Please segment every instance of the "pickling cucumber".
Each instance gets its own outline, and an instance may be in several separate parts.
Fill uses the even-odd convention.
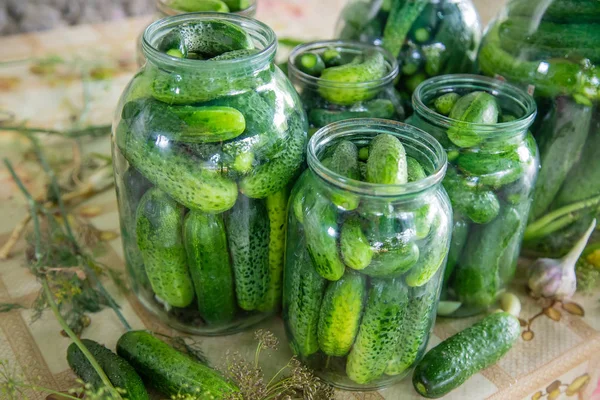
[[[517,149],[511,149],[501,152],[488,152],[484,151],[470,152],[464,152],[456,159],[456,164],[462,173],[477,180],[478,184],[481,184],[496,189],[516,181],[523,175],[523,161]]]
[[[328,356],[344,357],[350,350],[357,334],[362,314],[367,290],[365,276],[348,270],[338,281],[330,283],[326,289],[320,311],[318,327],[318,341],[320,349]]]
[[[415,265],[409,270],[405,277],[406,283],[409,287],[418,287],[423,285],[430,281],[436,274],[439,269],[445,264],[448,251],[448,232],[444,230],[448,224],[444,224],[434,221],[434,225],[438,225],[434,230],[434,234],[427,238],[421,248],[419,258]]]
[[[428,0],[417,0],[411,1],[393,0],[392,3],[390,13],[387,20],[383,34],[383,45],[396,59],[399,55],[400,51],[411,28],[419,16],[423,11],[429,2]]]
[[[500,203],[494,192],[489,190],[476,188],[463,177],[459,175],[455,169],[449,166],[445,177],[443,181],[443,185],[447,192],[451,201],[453,209],[466,216],[474,222],[478,224],[485,224],[493,220],[497,217],[500,209]]]
[[[419,258],[419,247],[415,243],[395,238],[386,243],[375,253],[369,266],[360,271],[361,273],[373,277],[394,277],[400,275],[409,270],[416,264]]]
[[[257,54],[259,51],[256,49],[242,49],[240,50],[234,50],[223,53],[217,56],[211,58],[206,61],[222,61],[231,60],[248,57]]]
[[[469,224],[462,216],[457,213],[454,213],[453,220],[453,228],[451,241],[447,259],[446,267],[444,273],[443,287],[447,287],[447,284],[458,262],[464,248],[466,244],[469,231]]]
[[[360,173],[358,167],[358,150],[355,144],[349,141],[344,140],[337,144],[330,159],[327,160],[327,167],[334,172],[350,179],[356,180],[360,180]],[[360,202],[360,197],[347,190],[332,188],[330,192],[331,201],[337,206],[347,211],[353,210],[357,208]]]
[[[350,217],[343,224],[340,236],[340,250],[344,261],[347,266],[356,270],[362,270],[370,265],[373,255],[373,250],[362,230],[361,224],[358,217]]]
[[[184,12],[222,12],[226,13],[230,12],[230,10],[226,3],[221,0],[171,0],[167,5],[172,9]]]
[[[553,0],[544,10],[542,14],[542,21],[550,21],[562,23],[596,23],[600,22],[600,5],[597,0]],[[510,2],[508,10],[510,17],[519,16],[530,18],[541,12],[540,3],[523,0]]]
[[[126,391],[122,394],[129,400],[149,400],[150,398],[142,380],[131,365],[125,360],[114,353],[102,345],[92,340],[85,339],[80,340],[96,360],[114,387]],[[89,383],[93,388],[98,389],[104,386],[102,380],[81,350],[75,343],[71,343],[67,350],[67,359],[69,366],[85,383]]]
[[[192,210],[186,216],[184,221],[183,234],[189,269],[195,289],[199,313],[208,324],[217,324],[232,321],[236,311],[235,296],[233,285],[233,273],[231,268],[224,222],[221,214],[210,214]]]
[[[167,112],[172,112],[182,121],[183,125],[180,129],[172,129],[170,133],[173,140],[185,142],[200,143],[220,142],[238,137],[245,130],[246,126],[244,115],[236,109],[231,107],[205,106],[171,106],[167,108]]]
[[[216,371],[180,352],[146,331],[129,331],[122,335],[117,343],[117,354],[130,363],[145,381],[166,396],[187,395],[199,396],[204,399],[225,399],[232,393],[240,391],[234,384],[230,383]]]
[[[397,138],[389,134],[380,134],[371,141],[367,163],[367,181],[371,183],[384,184],[402,184],[407,183],[408,179],[406,153],[403,145]]]
[[[392,357],[398,344],[402,327],[401,322],[405,312],[408,299],[408,291],[401,278],[385,279],[374,278],[370,280],[371,285],[365,310],[355,342],[347,358],[346,371],[348,377],[353,381],[359,384],[366,384],[375,380],[383,375],[388,363]]]
[[[396,112],[394,104],[389,99],[374,99],[363,103],[357,107],[354,106],[350,109],[341,111],[322,108],[313,108],[309,110],[308,115],[309,122],[314,126],[318,127],[322,127],[334,122],[348,119],[361,118],[369,118],[392,119]]]
[[[434,102],[434,106],[437,112],[441,114],[446,116],[450,114],[450,112],[460,97],[459,93],[451,92],[440,96],[436,98]]]
[[[240,196],[234,207],[226,215],[227,238],[233,267],[237,302],[239,307],[247,311],[266,309],[266,305],[270,273],[269,258],[269,238],[270,232],[268,212],[263,201]]]
[[[225,2],[230,9],[231,11],[235,12],[247,9],[251,4],[250,0],[223,0],[221,1]]]
[[[445,340],[429,351],[417,365],[413,374],[413,384],[416,391],[421,395],[428,398],[436,398],[441,397],[460,386],[470,377],[477,372],[494,364],[510,350],[521,334],[520,324],[516,317],[506,312],[498,312],[489,315],[481,321]]]
[[[486,92],[480,91],[474,91],[459,98],[450,111],[449,118],[455,120],[447,132],[448,138],[456,145],[460,147],[474,147],[486,138],[474,127],[469,124],[496,124],[500,113],[500,109],[494,96]]]
[[[153,290],[157,297],[174,307],[186,307],[193,301],[194,292],[188,268],[182,234],[184,208],[160,189],[154,188],[146,192],[139,203],[136,215],[136,230],[138,247],[142,255],[147,275],[149,279]]]
[[[412,157],[406,157],[407,169],[407,178],[408,182],[413,182],[418,181],[425,178],[427,175],[424,169],[421,164],[417,160]]]
[[[296,61],[296,67],[301,71],[309,75],[317,77],[321,75],[322,72],[325,68],[325,64],[323,60],[319,54],[308,52],[300,55]]]

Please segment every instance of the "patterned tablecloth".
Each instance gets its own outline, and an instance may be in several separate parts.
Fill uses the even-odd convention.
[[[10,111],[30,125],[57,128],[63,128],[72,124],[71,115],[81,112],[82,96],[88,96],[83,123],[105,123],[110,121],[119,95],[134,71],[134,40],[149,19],[142,19],[0,38],[0,111]],[[451,399],[530,399],[539,391],[548,399],[547,387],[552,384],[551,390],[557,387],[562,391],[578,377],[589,375],[589,383],[583,391],[569,398],[600,399],[600,393],[594,394],[600,374],[600,296],[577,297],[573,300],[584,306],[586,317],[579,317],[563,312],[560,321],[556,322],[546,317],[537,318],[532,326],[535,336],[531,341],[521,341],[497,364],[472,377],[467,383],[446,398]],[[74,376],[68,368],[65,358],[66,349],[70,341],[59,334],[60,328],[49,311],[32,324],[32,311],[26,308],[0,314],[0,360],[7,360],[22,374],[48,387],[64,390],[73,384]],[[270,24],[280,35],[307,38],[326,38],[332,35],[334,18],[338,15],[343,0],[260,0],[258,18]],[[41,287],[24,267],[24,243],[19,243],[11,259],[0,263],[0,303],[17,303],[30,306]],[[8,62],[48,56],[60,56],[83,68],[90,65],[112,72],[107,78],[83,83],[69,75],[48,77],[32,68],[32,61]],[[12,229],[26,214],[25,202],[4,169],[0,169],[0,194],[1,204],[0,242],[6,242]],[[36,194],[41,190],[41,178],[35,164],[27,161],[27,142],[10,133],[0,131],[0,153],[15,163],[17,171]],[[243,353],[251,353],[256,346],[250,332],[225,337],[201,339],[203,351],[217,364],[226,349],[236,348]],[[146,328],[168,334],[174,333],[153,319],[132,296],[108,287],[121,305],[125,316],[135,328]],[[92,316],[92,323],[83,336],[95,339],[113,348],[123,329],[112,311],[107,309]],[[87,202],[101,207],[101,213],[89,220],[97,229],[118,232],[118,216],[114,194],[112,190]],[[393,387],[374,393],[355,393],[337,392],[338,399],[418,399],[409,381],[405,381]],[[429,345],[434,345],[472,323],[474,319],[438,320]],[[103,261],[114,268],[123,269],[123,256],[120,238],[109,241]],[[516,283],[513,289],[523,301],[522,317],[526,319],[540,312],[543,306],[526,296],[523,284]],[[105,138],[83,143],[85,151],[109,154],[109,139]],[[266,369],[278,369],[292,356],[286,347],[272,355]],[[479,1],[480,10],[486,21],[500,6],[491,1]],[[284,334],[281,321],[276,319],[262,325],[284,340]],[[31,398],[44,399],[43,395],[31,393]],[[47,147],[53,146],[54,141],[48,140]]]

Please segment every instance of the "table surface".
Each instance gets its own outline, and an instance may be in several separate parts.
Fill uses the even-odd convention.
[[[5,49],[0,56],[0,111],[10,111],[30,125],[61,129],[72,125],[72,115],[80,113],[84,94],[89,99],[82,124],[105,124],[110,122],[118,97],[135,70],[134,55],[135,39],[149,18],[123,21],[0,38],[0,48]],[[600,394],[593,395],[600,375],[600,295],[590,297],[576,296],[574,300],[583,306],[586,312],[585,317],[577,317],[564,312],[559,323],[543,316],[533,323],[534,339],[528,342],[520,340],[499,363],[475,375],[460,388],[449,395],[447,399],[530,399],[538,391],[546,392],[546,387],[556,379],[565,385],[585,374],[589,374],[591,383],[578,395],[580,399],[600,398]],[[61,390],[71,387],[74,377],[67,365],[64,355],[70,340],[59,335],[60,327],[49,312],[32,324],[32,310],[20,309],[0,315],[0,359],[6,359],[28,378],[38,379],[41,384]],[[260,0],[258,18],[272,26],[279,35],[304,38],[327,38],[332,36],[332,27],[343,1]],[[0,264],[0,303],[32,304],[39,290],[39,285],[24,267],[24,246],[21,242],[15,249],[13,258]],[[32,64],[41,58],[59,56],[80,67],[99,66],[113,72],[108,79],[83,82],[67,74],[59,76],[48,76],[32,73]],[[10,179],[6,170],[0,168],[0,199],[2,203],[2,219],[0,223],[0,242],[6,242],[12,229],[26,214],[25,202]],[[36,166],[26,160],[27,142],[10,133],[0,131],[0,153],[14,162],[18,172],[32,190],[41,190],[41,178]],[[146,328],[168,334],[175,333],[151,317],[131,295],[109,288],[121,305],[125,316],[135,328]],[[250,354],[255,349],[251,331],[226,337],[201,339],[204,352],[216,363],[222,359],[223,349],[235,348],[244,354]],[[113,348],[123,329],[113,313],[108,309],[92,315],[92,326],[84,331],[84,336],[97,340]],[[87,202],[101,208],[102,212],[89,220],[97,229],[118,232],[118,214],[113,189]],[[418,399],[408,379],[395,386],[375,393],[337,393],[338,399]],[[472,318],[460,320],[438,320],[430,341],[431,347],[477,320]],[[120,238],[109,241],[103,261],[114,268],[123,269],[123,256]],[[523,304],[522,317],[526,319],[540,312],[543,305],[526,296],[523,284],[515,284],[512,290],[518,294]],[[271,355],[267,367],[267,374],[285,364],[291,355],[286,347]],[[86,152],[110,153],[108,137],[83,143]],[[488,19],[500,6],[493,1],[479,1],[484,21]],[[271,330],[284,341],[283,327],[278,318],[259,326]],[[48,150],[61,144],[50,139],[47,143]],[[33,399],[46,398],[39,394],[30,394]]]

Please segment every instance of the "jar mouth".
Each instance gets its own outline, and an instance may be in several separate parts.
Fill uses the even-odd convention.
[[[277,47],[276,35],[272,29],[265,24],[250,17],[229,13],[207,12],[200,12],[196,13],[187,13],[165,17],[154,22],[145,29],[142,42],[142,50],[147,59],[166,68],[190,68],[196,71],[207,70],[214,70],[218,66],[219,70],[226,70],[242,68],[269,63],[273,60]],[[248,32],[259,51],[254,54],[233,59],[215,61],[180,58],[169,55],[159,50],[156,45],[160,40],[173,29],[181,25],[207,20],[216,20],[229,22],[238,26]]]
[[[157,0],[156,5],[157,9],[162,13],[168,16],[180,15],[187,12],[187,11],[176,9],[178,8],[173,8],[170,4],[174,0]],[[249,6],[244,9],[237,11],[231,13],[231,14],[238,15],[247,16],[249,17],[255,14],[257,6],[257,0],[249,0]]]
[[[412,97],[413,108],[417,114],[431,123],[446,128],[458,124],[468,125],[481,134],[487,134],[491,136],[513,132],[518,132],[527,130],[533,122],[537,113],[537,107],[533,97],[520,88],[501,80],[483,76],[468,74],[452,74],[434,77],[426,80],[416,87]],[[513,106],[522,112],[515,120],[493,124],[470,123],[451,118],[438,113],[427,105],[437,97],[443,94],[457,91],[457,89],[477,90],[486,92],[511,102]]]
[[[320,129],[309,139],[307,154],[308,165],[320,178],[342,189],[364,195],[381,196],[401,196],[418,194],[440,183],[445,175],[447,163],[447,154],[435,138],[424,131],[411,125],[395,121],[380,119],[360,118],[335,122]],[[404,184],[378,184],[354,180],[339,174],[325,167],[319,158],[328,147],[341,140],[348,140],[353,141],[361,139],[368,142],[381,133],[391,134],[399,139],[407,151],[407,155],[418,154],[429,162],[428,174],[424,179]]]
[[[316,87],[316,86],[340,89],[350,89],[363,88],[374,89],[386,86],[393,82],[399,71],[398,61],[389,52],[382,47],[371,44],[344,40],[329,40],[312,42],[296,46],[291,52],[288,59],[288,69],[290,78],[296,79],[306,85]],[[330,48],[333,48],[343,53],[349,53],[358,55],[363,53],[368,50],[377,51],[383,55],[386,62],[387,74],[383,77],[376,80],[355,83],[330,81],[310,75],[300,70],[296,65],[296,59],[307,52],[319,52]]]

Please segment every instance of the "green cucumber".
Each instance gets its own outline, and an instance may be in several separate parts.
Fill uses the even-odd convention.
[[[235,296],[233,284],[233,276],[227,244],[227,239],[222,214],[209,214],[192,210],[185,217],[183,229],[183,236],[190,272],[195,289],[199,313],[208,324],[216,324],[230,322],[236,314]]]
[[[401,335],[392,358],[388,363],[386,368],[385,373],[392,376],[401,374],[409,369],[415,362],[426,348],[430,332],[435,321],[436,303],[438,295],[438,283],[431,281],[430,283],[422,287],[410,289],[408,303],[401,324]]]
[[[131,365],[128,362],[97,342],[87,339],[80,339],[83,344],[96,360],[114,387],[124,390],[123,396],[130,400],[149,400],[150,398],[142,380]],[[70,367],[84,382],[90,384],[93,388],[98,389],[104,386],[102,380],[89,361],[83,353],[75,343],[71,343],[67,350],[67,360]]]
[[[410,1],[394,0],[384,29],[383,38],[383,45],[396,59],[399,55],[400,51],[411,28],[421,13],[422,13],[429,2],[428,0],[418,0]]]
[[[297,220],[303,225],[304,222],[305,207],[313,203],[313,197],[314,188],[311,184],[315,176],[309,168],[301,174],[294,186],[294,189],[290,197],[292,199],[290,207]]]
[[[477,183],[497,189],[501,187],[517,181],[523,174],[523,161],[517,148],[495,153],[482,151],[465,152],[461,153],[456,161],[457,166],[463,174],[476,180]]]
[[[296,63],[296,67],[302,72],[315,77],[319,77],[325,68],[325,64],[322,58],[318,54],[309,52],[301,55],[297,58]]]
[[[454,213],[452,235],[449,252],[448,254],[446,267],[444,271],[444,281],[443,287],[446,287],[459,260],[467,241],[470,226],[467,220],[457,213]]]
[[[361,87],[346,87],[340,86],[340,84],[359,83],[370,82],[379,80],[387,74],[387,67],[384,55],[379,51],[373,50],[366,53],[364,57],[364,61],[357,63],[350,63],[335,67],[331,67],[324,69],[320,77],[319,84],[319,92],[324,99],[332,103],[342,105],[352,105],[358,102],[368,100],[376,96],[379,90],[371,87],[359,88]]]
[[[193,301],[194,292],[188,268],[182,234],[184,208],[160,189],[154,188],[147,191],[140,201],[136,215],[136,225],[137,243],[143,258],[147,274],[154,292],[160,299],[175,307],[186,307]]]
[[[206,61],[222,61],[231,60],[249,57],[259,53],[259,50],[255,49],[243,49],[239,50],[235,50],[226,52],[219,55],[211,58]]]
[[[320,311],[318,327],[318,341],[320,349],[328,356],[342,357],[348,354],[356,337],[361,319],[367,290],[365,276],[348,270],[338,281],[330,283],[325,292]]]
[[[328,48],[321,54],[321,58],[322,58],[326,66],[327,67],[331,67],[338,66],[343,64],[343,60],[341,54],[337,49],[333,48]]]
[[[550,21],[569,24],[574,23],[596,23],[600,22],[600,5],[597,0],[555,0],[550,3],[547,8],[542,8],[543,3],[521,0],[510,2],[508,9],[508,15],[512,17],[519,16],[530,18],[536,16],[541,16],[543,21]]]
[[[486,92],[479,91],[475,91],[461,97],[457,100],[449,114],[449,118],[454,120],[447,132],[448,138],[456,145],[460,147],[471,147],[475,146],[485,139],[471,124],[496,124],[500,113],[500,109],[495,97]]]
[[[401,324],[408,300],[408,291],[401,278],[385,279],[386,280],[374,278],[371,282],[367,302],[356,340],[347,358],[346,371],[348,377],[357,384],[367,384],[379,378],[383,375],[388,363],[393,355],[400,338],[402,328]]]
[[[180,11],[185,12],[221,12],[226,13],[230,12],[230,10],[226,3],[221,0],[171,0],[168,4],[169,8]]]
[[[398,276],[411,269],[417,262],[419,258],[419,248],[415,243],[407,242],[403,242],[398,240],[392,245],[388,244],[378,250],[374,256],[369,266],[360,271],[361,273],[373,277],[377,277],[381,278]]]
[[[228,382],[218,372],[180,352],[146,331],[129,331],[122,335],[117,343],[117,354],[129,362],[142,377],[145,381],[166,396],[187,395],[199,396],[204,399],[227,399],[231,394],[240,391],[236,386]]]
[[[361,223],[358,217],[350,217],[343,224],[340,236],[340,250],[345,264],[349,267],[356,270],[362,270],[370,265],[373,255],[373,250],[362,230]]]
[[[416,287],[423,286],[433,278],[441,267],[445,265],[447,255],[449,246],[449,232],[444,229],[447,229],[447,224],[441,224],[436,220],[433,224],[438,225],[420,247],[420,252],[418,261],[408,272],[405,277],[406,283],[409,287]]]
[[[427,175],[424,169],[420,163],[415,159],[411,157],[406,157],[407,169],[407,176],[408,182],[415,182],[424,179]]]
[[[447,2],[442,6],[444,16],[433,39],[433,43],[439,43],[443,44],[445,48],[440,57],[440,61],[441,67],[439,73],[441,75],[461,72],[466,73],[472,73],[476,72],[474,65],[480,37],[479,28],[473,28],[467,13],[464,12],[460,4],[453,2]]]
[[[500,208],[500,204],[498,199],[492,191],[477,188],[472,185],[453,168],[449,166],[443,182],[443,185],[449,195],[453,209],[466,216],[474,222],[478,224],[485,224],[495,219],[499,212]]]
[[[323,127],[331,123],[348,119],[361,118],[369,118],[392,119],[396,112],[394,104],[389,99],[373,99],[358,106],[354,106],[348,110],[340,111],[321,108],[313,108],[309,110],[308,117],[310,124],[317,127]]]
[[[207,106],[203,107],[189,106],[172,106],[167,109],[177,116],[183,123],[182,129],[173,132],[172,140],[195,143],[203,143],[220,142],[238,137],[245,130],[246,126],[244,115],[235,108],[227,107]]]
[[[288,249],[286,253],[289,265],[284,274],[284,290],[283,294],[284,316],[291,338],[291,344],[294,354],[306,357],[315,353],[319,350],[318,337],[318,322],[321,305],[327,281],[318,274],[313,266],[309,255],[302,243],[292,245],[288,243]],[[298,246],[299,254],[289,250],[293,246]]]
[[[471,228],[466,247],[456,269],[454,283],[454,290],[462,303],[472,307],[482,308],[490,306],[494,302],[499,291],[504,283],[500,281],[500,271],[503,267],[501,263],[504,252],[508,247],[514,235],[518,232],[523,220],[516,207],[505,205],[496,219],[489,224]]]
[[[253,198],[264,198],[284,188],[299,171],[304,160],[306,141],[307,126],[305,118],[300,115],[296,115],[290,119],[283,150],[278,156],[266,163],[259,166],[250,174],[244,177],[239,183],[240,191],[247,196]]]
[[[239,307],[247,311],[266,309],[266,305],[270,273],[269,256],[269,238],[270,232],[268,212],[263,201],[240,196],[234,207],[226,214],[226,222],[227,236],[233,268],[237,301]]]
[[[435,110],[439,113],[443,115],[448,116],[450,112],[460,97],[459,93],[451,92],[440,96],[435,99],[434,104]]]
[[[134,121],[121,121],[118,128],[120,131],[117,135],[117,144],[122,154],[130,163],[135,168],[151,182],[181,204],[189,208],[209,212],[220,212],[225,211],[232,207],[237,197],[237,187],[236,183],[225,178],[218,172],[202,166],[188,156],[173,144],[168,144],[168,149],[160,148],[156,143],[160,138],[160,134],[153,132],[144,132],[143,124],[138,124]]]
[[[407,168],[406,153],[403,145],[395,136],[388,134],[380,134],[373,139],[370,145],[369,152],[369,157],[367,161],[367,181],[371,183],[384,184],[403,184],[408,182],[408,175]]]
[[[338,174],[353,180],[360,180],[360,173],[358,167],[358,150],[355,144],[346,140],[342,140],[335,148],[331,157],[327,162],[327,168]],[[346,190],[331,188],[330,193],[331,201],[337,206],[344,210],[349,211],[356,209],[360,202],[360,197]]]
[[[436,398],[441,397],[460,386],[470,377],[477,372],[494,364],[510,350],[521,334],[521,329],[518,319],[514,316],[505,312],[498,312],[489,315],[481,321],[445,340],[429,351],[417,365],[413,374],[413,384],[416,391],[421,395],[428,398]]]
[[[282,280],[284,258],[285,242],[285,235],[287,224],[286,213],[288,198],[288,192],[286,187],[280,191],[267,197],[265,202],[269,219],[269,270],[268,289],[265,302],[265,309],[260,311],[274,311],[279,309],[281,302]]]
[[[244,10],[245,10],[251,6],[251,0],[223,0],[221,1],[225,2],[232,12],[238,12]]]

